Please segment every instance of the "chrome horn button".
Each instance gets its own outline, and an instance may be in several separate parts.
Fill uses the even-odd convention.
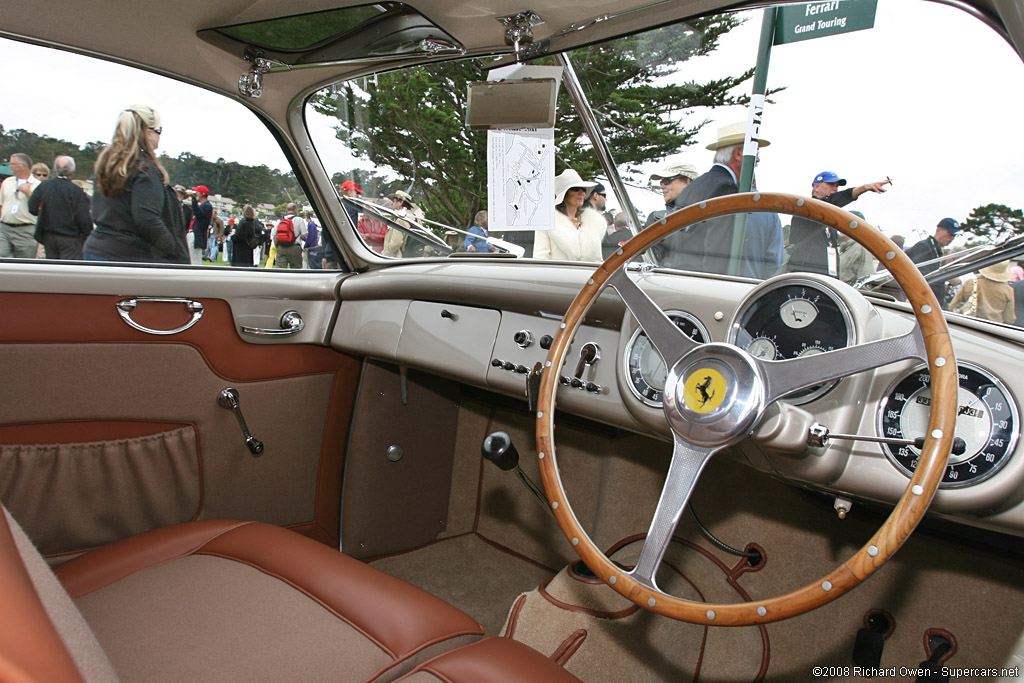
[[[686,354],[671,368],[667,378],[664,393],[664,412],[673,431],[691,443],[708,447],[723,446],[745,435],[755,426],[765,407],[765,383],[752,357],[737,347],[721,343],[704,344]]]

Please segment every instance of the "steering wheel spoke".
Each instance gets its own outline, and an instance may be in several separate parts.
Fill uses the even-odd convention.
[[[668,366],[672,365],[680,358],[699,344],[682,332],[636,283],[632,280],[623,266],[615,270],[608,280],[608,284],[619,294],[628,309],[637,321]]]
[[[673,455],[665,483],[645,541],[635,568],[629,574],[640,583],[652,589],[659,590],[656,585],[656,573],[703,469],[716,450],[691,444],[675,434]]]
[[[766,378],[768,404],[802,389],[907,359],[927,360],[927,353],[919,330],[915,329],[905,335],[887,338],[819,354],[778,361],[758,361]]]

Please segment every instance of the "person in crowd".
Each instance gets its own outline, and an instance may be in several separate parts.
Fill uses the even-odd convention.
[[[236,228],[236,218],[231,215],[225,223],[222,247],[226,257],[226,262],[230,263],[232,259],[233,249],[233,243],[230,237]]]
[[[1024,280],[1024,266],[1021,261],[1017,261],[1012,263],[1011,268],[1011,282],[1014,282]]]
[[[566,169],[556,177],[554,182],[555,198],[555,217],[553,230],[536,230],[534,237],[533,257],[539,259],[583,261],[602,261],[602,241],[607,231],[607,223],[601,214],[583,206],[587,188],[595,186],[594,182],[584,181],[574,169]]]
[[[31,167],[31,174],[41,182],[49,178],[51,174],[48,166],[44,163],[40,162],[36,162]]]
[[[944,252],[944,248],[950,245],[960,231],[960,223],[949,216],[939,221],[933,235],[921,240],[905,250],[906,255],[916,264],[923,275],[927,275],[937,269],[941,265],[938,263],[926,263],[942,256]],[[932,290],[943,309],[948,309],[949,299],[947,292],[947,283],[939,282],[931,285]]]
[[[587,193],[585,202],[587,208],[591,209],[601,214],[605,213],[607,201],[607,193],[604,185],[600,183],[596,183]]]
[[[663,186],[663,194],[666,198],[666,212],[653,212],[648,219],[648,226],[681,208],[713,198],[736,193],[743,160],[743,146],[746,130],[745,121],[719,127],[717,139],[706,147],[715,153],[711,169],[697,177],[692,182],[679,178],[666,178],[671,169],[656,174]],[[693,224],[673,233],[651,249],[660,265],[686,270],[721,273],[727,272],[735,219],[731,216],[723,216],[709,221]],[[771,145],[767,139],[759,139],[758,149]],[[668,200],[676,188],[678,192],[673,200]],[[669,184],[666,192],[665,184],[668,179],[677,184]]]
[[[195,265],[201,264],[202,261],[207,260],[206,253],[208,246],[208,235],[213,215],[213,208],[209,200],[210,189],[204,185],[199,185],[191,188],[191,203],[193,215],[192,228],[193,239],[191,257],[191,262]]]
[[[665,204],[665,209],[651,212],[647,220],[647,227],[686,206],[675,202],[682,192],[699,174],[695,166],[688,163],[676,162],[668,164],[650,176],[651,181],[658,181]]]
[[[304,252],[306,257],[307,267],[311,269],[322,269],[323,255],[323,248],[321,244],[320,228],[312,211],[307,211],[305,214],[307,234],[303,244]]]
[[[355,197],[363,192],[354,180],[346,180],[338,187],[342,196],[351,197]],[[359,208],[353,204],[346,202],[341,202],[353,226],[358,226]]]
[[[877,268],[877,262],[866,248],[847,236],[840,234],[838,238],[839,254],[839,279],[848,284],[853,285],[859,280],[875,272]],[[866,220],[863,214],[858,211],[850,211],[862,220]]]
[[[467,252],[486,253],[495,251],[494,247],[487,243],[486,239],[489,235],[488,228],[488,214],[486,210],[481,210],[476,213],[473,220],[473,225],[467,230],[472,235],[467,235],[464,241],[464,247]]]
[[[246,204],[243,208],[242,219],[237,224],[229,239],[233,246],[230,252],[230,265],[236,267],[254,267],[254,250],[259,246],[258,233],[262,229],[262,225],[256,217],[253,205]]]
[[[181,185],[175,185],[174,189],[181,204],[184,225],[190,250],[192,249],[191,240],[191,229],[193,216],[193,212],[190,201],[188,201],[188,195],[185,187]]]
[[[210,227],[208,239],[208,255],[202,259],[211,262],[217,262],[219,253],[225,234],[225,225],[217,209],[213,209],[211,217]]]
[[[602,241],[602,256],[605,260],[621,246],[631,239],[633,235],[628,226],[628,222],[625,213],[620,212],[614,217],[612,226],[608,230]]]
[[[303,265],[302,258],[302,241],[307,235],[305,219],[298,215],[298,206],[294,203],[288,203],[286,209],[286,213],[277,226],[274,233],[274,242],[277,246],[277,252],[274,267],[281,268],[302,269]]]
[[[411,195],[401,189],[388,196],[392,210],[401,215],[409,215],[414,218],[423,218],[423,212],[413,201]],[[381,255],[398,258],[402,256],[406,246],[407,234],[397,228],[389,226],[386,232]]]
[[[828,249],[836,246],[836,235],[834,230],[812,219],[799,216],[793,216],[790,235],[789,258],[783,269],[786,272],[812,272],[828,275]],[[843,207],[854,201],[866,192],[885,193],[885,185],[892,183],[888,178],[882,181],[868,183],[843,190],[838,190],[848,182],[831,171],[823,171],[815,176],[812,182],[812,197],[821,200],[838,207]]]
[[[111,143],[100,152],[95,165],[95,189],[93,197],[93,220],[96,226],[84,245],[83,256],[86,260],[177,263],[189,263],[179,201],[156,154],[163,127],[158,112],[146,105],[132,105],[119,113]]]
[[[950,303],[950,311],[982,319],[1009,324],[1016,323],[1015,291],[1009,284],[1011,274],[1011,265],[1009,260],[980,269],[977,277],[965,281]]]
[[[89,198],[81,188],[71,181],[76,169],[75,160],[69,156],[57,156],[54,162],[55,177],[44,180],[31,195],[28,202],[29,212],[38,217],[34,238],[44,247],[46,259],[81,260],[85,241],[93,229]]]
[[[38,245],[34,237],[36,218],[28,209],[27,204],[34,190],[43,181],[31,173],[32,159],[26,154],[17,152],[10,155],[9,164],[12,174],[0,184],[0,258],[36,258]]]

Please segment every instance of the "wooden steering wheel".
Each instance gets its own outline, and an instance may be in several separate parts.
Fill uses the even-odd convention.
[[[958,384],[957,367],[942,310],[918,269],[888,238],[856,216],[819,200],[782,194],[748,193],[724,196],[684,208],[638,234],[599,266],[571,304],[551,345],[540,386],[536,424],[537,449],[544,488],[559,525],[579,556],[599,578],[633,603],[668,617],[697,624],[746,625],[771,622],[801,614],[831,601],[859,584],[888,560],[920,522],[941,480],[954,435]],[[745,438],[756,427],[768,405],[795,391],[909,358],[926,359],[931,377],[932,403],[925,442],[915,473],[891,514],[865,545],[829,574],[786,595],[743,603],[715,604],[689,601],[668,594],[656,587],[655,574],[703,468],[713,454]],[[764,210],[805,217],[833,227],[864,246],[889,269],[908,297],[919,325],[911,333],[815,355],[779,361],[764,361],[735,346],[722,343],[698,344],[681,332],[631,278],[624,266],[630,259],[678,228],[713,217]],[[664,412],[673,436],[674,449],[667,477],[636,567],[628,572],[614,563],[598,549],[580,525],[564,492],[553,437],[559,371],[589,307],[606,285],[614,288],[669,367],[664,393]],[[701,387],[711,375],[719,388],[710,402]]]

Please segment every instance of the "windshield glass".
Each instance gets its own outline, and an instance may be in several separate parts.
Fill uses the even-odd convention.
[[[341,194],[385,204],[413,229],[400,229],[352,203],[348,212],[366,246],[385,258],[404,259],[428,256],[497,255],[566,261],[599,262],[635,232],[683,206],[747,188],[815,197],[855,213],[890,237],[927,271],[938,267],[929,260],[1024,230],[1021,140],[992,132],[1012,129],[1024,95],[1014,86],[1024,74],[1014,51],[986,26],[956,9],[942,5],[881,0],[868,18],[831,19],[822,5],[799,5],[806,18],[756,11],[697,19],[610,41],[530,62],[528,66],[554,68],[558,88],[553,127],[516,131],[467,127],[469,84],[522,79],[524,73],[491,72],[494,60],[470,59],[404,69],[337,83],[312,96],[306,116],[321,155]],[[875,260],[860,247],[809,219],[762,214],[745,219],[729,217],[677,233],[653,248],[647,258],[659,266],[764,279],[778,273],[808,271],[828,274],[854,285],[880,287]],[[752,100],[758,109],[754,130],[760,139],[753,172],[743,170],[743,144]],[[971,274],[934,284],[937,297],[948,308]],[[607,147],[608,167],[580,109],[587,104]],[[771,15],[781,36],[765,55],[761,29]],[[753,96],[760,48],[765,99]],[[1013,278],[1021,274],[1012,262],[1005,267]]]

